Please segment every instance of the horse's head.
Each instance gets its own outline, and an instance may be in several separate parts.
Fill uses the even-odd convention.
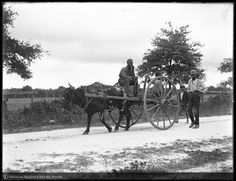
[[[70,108],[72,103],[73,103],[73,99],[75,95],[75,87],[74,87],[69,84],[69,87],[64,90],[63,97],[63,104],[62,102],[63,108],[67,109]]]
[[[63,104],[62,102],[63,108],[67,109],[71,108],[72,104],[76,104],[80,106],[81,103],[84,98],[84,93],[82,88],[79,88],[75,89],[75,87],[70,85],[69,83],[69,87],[65,89],[64,93],[63,94]]]

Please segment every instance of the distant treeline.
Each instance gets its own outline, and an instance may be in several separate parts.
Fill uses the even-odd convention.
[[[64,91],[66,88],[62,86],[61,86],[56,89],[33,89],[29,86],[26,86],[22,88],[18,88],[4,89],[3,92],[4,98],[23,98],[38,97],[42,98],[43,97],[60,97],[62,96]]]
[[[22,88],[18,88],[4,89],[3,92],[4,98],[25,98],[38,97],[42,98],[43,97],[60,97],[62,96],[64,91],[67,88],[62,86],[61,86],[56,89],[41,89],[37,88],[35,89],[31,89],[33,88],[29,86],[25,86]],[[233,89],[223,87],[219,87],[209,86],[208,89],[208,91],[229,91]]]

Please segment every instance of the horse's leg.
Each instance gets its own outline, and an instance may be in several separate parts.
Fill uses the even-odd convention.
[[[105,112],[101,112],[99,113],[100,119],[100,120],[105,126],[108,130],[110,132],[112,132],[112,127],[111,127],[105,122],[104,113]]]
[[[128,131],[130,127],[130,121],[131,115],[128,105],[125,109],[126,122],[126,126],[125,131]]]
[[[87,135],[88,134],[90,130],[90,126],[92,117],[92,114],[87,113],[87,127],[83,134],[83,135]]]
[[[115,131],[118,131],[119,130],[119,126],[122,119],[124,115],[124,111],[121,111],[121,109],[119,109],[119,118],[118,122],[115,127]]]

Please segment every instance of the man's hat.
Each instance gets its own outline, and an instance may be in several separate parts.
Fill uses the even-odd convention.
[[[180,88],[185,88],[185,86],[184,85],[180,85]]]
[[[132,61],[134,61],[132,59],[128,59],[127,62]]]

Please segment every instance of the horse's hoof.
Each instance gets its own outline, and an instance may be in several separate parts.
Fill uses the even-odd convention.
[[[128,131],[129,129],[130,128],[125,128],[124,131]]]
[[[109,128],[108,131],[111,132],[112,132],[112,128]]]
[[[88,135],[88,132],[84,132],[83,135]]]
[[[114,132],[115,131],[116,132],[120,129],[115,128]]]

